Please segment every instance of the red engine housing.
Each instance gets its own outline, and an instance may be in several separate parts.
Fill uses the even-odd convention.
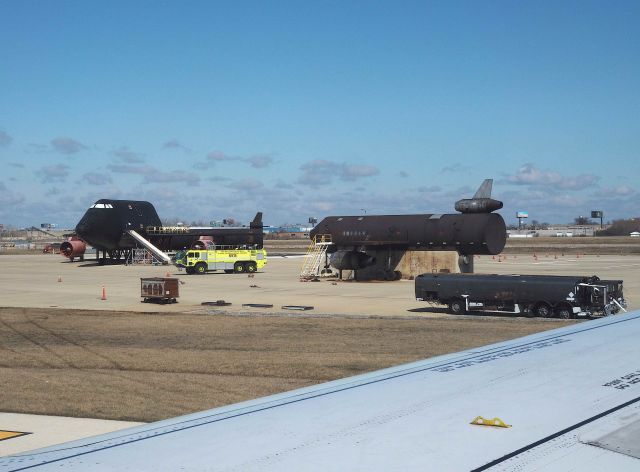
[[[81,260],[83,260],[86,249],[86,243],[78,238],[76,237],[70,237],[67,241],[63,242],[60,247],[60,252],[64,257],[68,258],[72,261],[77,257]]]

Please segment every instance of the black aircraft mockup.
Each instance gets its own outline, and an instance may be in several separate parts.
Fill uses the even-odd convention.
[[[462,257],[482,254],[495,255],[502,251],[506,242],[506,225],[501,215],[492,212],[501,208],[503,203],[491,198],[492,179],[486,179],[472,198],[459,200],[454,207],[460,214],[369,215],[357,216],[328,216],[317,224],[310,233],[311,239],[329,235],[331,244],[327,251],[330,255],[329,264],[339,270],[352,270],[363,269],[376,264],[376,257],[384,251],[401,250],[457,251]]]
[[[218,245],[244,245],[261,249],[263,242],[262,213],[258,212],[249,226],[234,227],[230,226],[212,227],[164,227],[154,207],[150,202],[142,201],[100,199],[90,207],[77,225],[75,230],[78,237],[102,253],[101,262],[126,260],[132,249],[140,246],[140,236],[162,251],[180,250],[195,247],[204,247],[208,240]]]

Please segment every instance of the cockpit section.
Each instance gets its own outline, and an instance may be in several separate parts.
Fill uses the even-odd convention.
[[[90,209],[94,208],[103,209],[109,208],[112,209],[113,207],[113,205],[108,203],[94,203],[90,208]]]

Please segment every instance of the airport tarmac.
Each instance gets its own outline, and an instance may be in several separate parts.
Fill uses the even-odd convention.
[[[414,281],[378,282],[355,282],[324,279],[318,282],[300,282],[298,276],[303,259],[299,257],[271,257],[265,269],[251,277],[246,274],[228,274],[217,272],[200,275],[187,275],[173,266],[117,265],[100,266],[89,260],[72,263],[56,255],[41,254],[37,255],[0,255],[0,306],[155,312],[225,313],[236,314],[257,312],[282,313],[282,305],[302,305],[315,307],[308,314],[375,316],[444,316],[441,310],[429,310],[427,304],[414,300]],[[509,255],[500,257],[476,256],[475,269],[477,273],[572,275],[597,275],[601,278],[624,280],[624,293],[631,308],[640,305],[640,256],[632,255],[539,255],[536,260],[532,255]],[[178,304],[140,303],[140,277],[164,277],[167,273],[180,279]],[[222,307],[202,307],[201,302],[223,300],[233,305]],[[271,309],[256,309],[241,306],[250,303],[274,305]],[[102,300],[103,288],[107,299]]]

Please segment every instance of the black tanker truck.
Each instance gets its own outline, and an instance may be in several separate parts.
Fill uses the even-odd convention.
[[[601,280],[596,276],[585,277],[581,276],[514,275],[430,273],[419,275],[415,280],[415,294],[417,300],[448,305],[450,312],[456,314],[479,311],[512,313],[540,317],[571,318],[614,314],[627,306],[623,296],[623,280]]]

